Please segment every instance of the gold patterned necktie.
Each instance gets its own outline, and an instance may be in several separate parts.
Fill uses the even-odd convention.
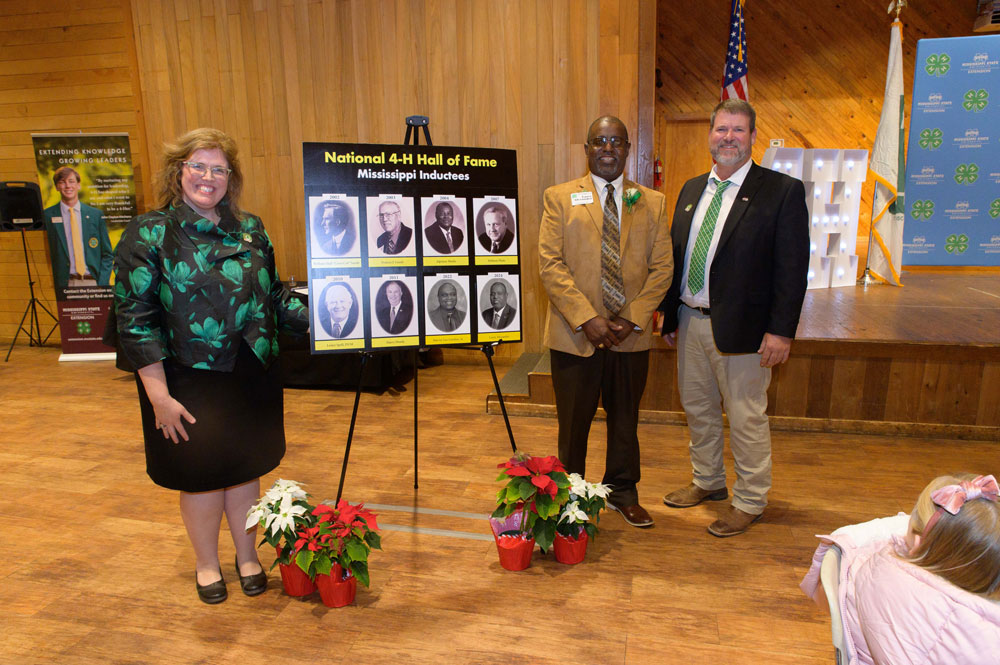
[[[84,248],[82,234],[82,226],[79,217],[76,212],[75,208],[70,208],[70,216],[72,235],[75,267],[76,273],[82,277],[87,274],[87,269],[84,252]]]
[[[723,194],[731,183],[727,180],[720,183],[717,179],[711,178],[712,182],[717,184],[717,187],[698,233],[691,256],[689,266],[688,284],[691,294],[696,294],[704,288],[707,255],[713,236],[722,202]]]
[[[608,183],[606,200],[604,205],[601,262],[602,299],[604,306],[611,315],[617,315],[624,306],[625,301],[620,252],[620,231],[618,221],[618,214],[614,194],[614,186]]]

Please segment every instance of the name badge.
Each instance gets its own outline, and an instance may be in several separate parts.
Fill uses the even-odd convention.
[[[587,191],[583,192],[571,193],[571,202],[572,206],[591,204],[594,200],[592,192]]]

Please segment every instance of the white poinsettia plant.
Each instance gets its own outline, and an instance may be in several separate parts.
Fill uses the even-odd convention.
[[[610,486],[599,483],[590,483],[577,473],[572,473],[567,475],[570,482],[569,499],[562,509],[557,526],[557,532],[564,536],[577,538],[584,530],[590,538],[596,537],[600,511],[606,507],[606,500],[610,493]]]
[[[275,563],[290,563],[291,546],[297,538],[296,530],[301,527],[315,526],[316,518],[312,513],[312,507],[307,501],[308,495],[297,482],[279,478],[248,511],[245,529],[250,530],[256,525],[263,530],[263,538],[260,545],[266,543],[277,548],[280,554]]]

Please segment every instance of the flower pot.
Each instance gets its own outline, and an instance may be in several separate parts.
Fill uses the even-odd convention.
[[[554,549],[556,560],[564,564],[568,564],[572,565],[582,562],[585,556],[588,542],[588,536],[585,531],[581,531],[580,535],[576,538],[569,537],[556,533],[554,541]]]
[[[500,564],[504,569],[514,571],[523,570],[529,566],[536,541],[532,538],[526,538],[519,536],[495,536],[499,557]]]
[[[335,565],[330,574],[317,574],[316,579],[316,585],[319,590],[322,601],[327,607],[343,607],[352,603],[356,597],[357,580],[353,575],[343,578],[343,570],[340,565]]]
[[[289,564],[279,564],[279,568],[284,589],[287,595],[295,597],[299,597],[308,596],[316,590],[316,585],[310,580],[308,575],[295,563]],[[281,552],[279,548],[278,555],[280,556]]]

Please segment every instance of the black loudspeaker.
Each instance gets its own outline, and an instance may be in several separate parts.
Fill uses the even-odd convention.
[[[44,227],[44,216],[39,186],[34,182],[0,182],[0,231],[38,230]]]

